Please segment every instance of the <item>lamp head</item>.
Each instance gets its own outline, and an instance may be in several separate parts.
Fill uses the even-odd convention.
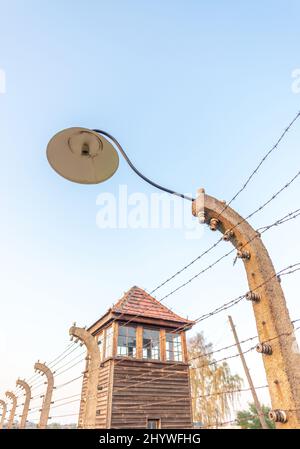
[[[52,137],[47,147],[47,157],[51,166],[58,174],[71,181],[84,184],[94,184],[103,182],[111,177],[117,170],[119,163],[119,159],[118,154],[113,145],[107,139],[95,132],[86,128],[72,127],[59,132]]]

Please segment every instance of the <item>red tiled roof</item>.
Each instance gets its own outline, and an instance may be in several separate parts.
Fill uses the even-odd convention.
[[[143,317],[148,317],[163,320],[187,324],[193,324],[194,322],[187,319],[181,317],[173,312],[150,295],[142,289],[136,286],[134,286],[127,292],[124,295],[111,309],[112,312],[120,313],[128,315],[137,315]]]

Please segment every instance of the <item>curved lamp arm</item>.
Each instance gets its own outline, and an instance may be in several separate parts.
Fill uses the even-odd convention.
[[[138,176],[151,185],[161,190],[166,192],[177,196],[190,201],[194,201],[194,198],[185,195],[164,187],[154,182],[142,174],[133,164],[129,158],[119,142],[111,135],[105,131],[97,129],[93,129],[93,131],[103,135],[104,136],[108,137],[116,146],[128,164],[131,168]]]

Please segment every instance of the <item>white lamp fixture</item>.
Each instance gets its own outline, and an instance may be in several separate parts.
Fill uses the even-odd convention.
[[[188,200],[193,202],[193,198],[164,187],[154,182],[141,173],[133,164],[118,141],[110,134],[104,131],[96,129],[92,130],[79,127],[72,127],[59,132],[51,139],[47,147],[47,157],[51,166],[58,174],[71,181],[83,184],[94,184],[103,182],[112,177],[118,168],[119,164],[119,157],[115,147],[118,149],[128,164],[138,176],[151,185],[161,190]]]
[[[119,159],[118,154],[113,145],[107,139],[95,132],[85,128],[73,127],[59,132],[51,139],[47,147],[47,157],[51,166],[58,174],[71,181],[84,184],[94,184],[103,182],[110,178],[117,170],[119,163]]]

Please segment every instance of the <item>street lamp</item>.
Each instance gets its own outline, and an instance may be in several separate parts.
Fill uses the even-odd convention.
[[[133,164],[118,141],[111,135],[104,131],[96,129],[92,130],[79,127],[72,127],[59,132],[52,137],[47,147],[47,157],[51,166],[58,174],[71,181],[84,184],[94,184],[103,182],[112,177],[118,168],[119,164],[119,160],[118,153],[115,148],[116,147],[134,172],[145,181],[155,187],[161,190],[188,200],[193,202],[193,198],[164,187],[154,182],[142,174]]]
[[[117,140],[108,133],[97,129],[91,130],[83,128],[70,128],[56,134],[50,141],[47,148],[47,156],[51,167],[62,176],[72,181],[87,184],[93,184],[102,182],[110,178],[116,172],[119,162],[117,148],[134,172],[148,183],[161,190],[192,201],[192,211],[201,221],[211,225],[212,230],[218,230],[225,235],[224,240],[230,240],[239,253],[247,254],[247,258],[242,256],[247,275],[249,287],[248,299],[253,299],[252,304],[260,343],[271,341],[271,350],[263,358],[273,408],[271,416],[276,422],[276,428],[300,428],[299,355],[291,349],[294,343],[293,328],[282,289],[269,255],[258,233],[252,228],[250,224],[228,205],[224,207],[224,203],[206,194],[203,188],[199,190],[197,200],[163,187],[147,178],[136,169]]]

